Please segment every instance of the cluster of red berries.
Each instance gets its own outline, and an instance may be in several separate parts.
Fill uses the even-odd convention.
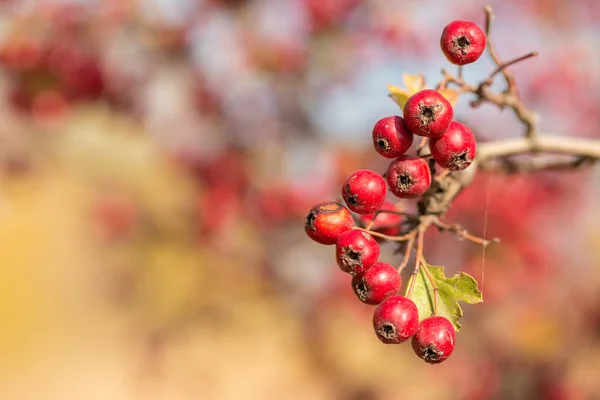
[[[418,309],[411,299],[398,295],[402,284],[400,273],[392,265],[378,261],[381,247],[371,234],[361,229],[354,229],[354,219],[351,210],[367,218],[373,219],[373,212],[377,210],[377,198],[382,192],[385,197],[385,184],[382,177],[371,171],[361,170],[352,174],[345,183],[343,191],[348,208],[336,202],[325,202],[315,205],[310,211],[305,221],[305,230],[309,237],[319,243],[336,246],[336,261],[341,270],[352,275],[351,286],[358,299],[366,304],[377,305],[373,318],[373,327],[378,338],[385,344],[396,344],[404,342],[412,337],[412,346],[417,355],[426,361],[433,364],[442,362],[449,357],[455,346],[455,331],[450,321],[442,316],[432,316],[419,322]]]
[[[358,170],[349,175],[342,187],[342,196],[347,206],[334,202],[319,203],[311,209],[305,221],[305,231],[310,238],[321,244],[336,246],[336,261],[341,270],[352,275],[351,286],[359,300],[370,305],[377,305],[373,318],[373,326],[378,339],[387,344],[401,343],[412,337],[412,347],[419,357],[432,364],[439,363],[450,357],[455,345],[455,331],[451,322],[443,316],[434,315],[419,321],[418,308],[410,298],[398,295],[402,282],[400,274],[391,264],[379,262],[380,248],[372,233],[384,233],[383,237],[400,234],[401,215],[393,212],[394,205],[386,200],[387,188],[398,198],[405,199],[421,197],[428,189],[432,181],[430,165],[424,157],[405,154],[413,144],[414,135],[428,139],[431,155],[437,164],[450,171],[459,171],[469,167],[475,156],[476,142],[470,128],[453,120],[454,114],[452,104],[437,90],[425,89],[409,97],[403,109],[403,117],[392,116],[381,119],[375,125],[372,132],[373,146],[380,155],[394,159],[383,176],[371,170]],[[454,21],[445,28],[440,41],[443,52],[451,63],[462,65],[472,62],[479,58],[485,47],[485,34],[474,24],[467,21]],[[362,223],[371,227],[371,231],[355,227],[351,211],[359,215]],[[376,217],[377,224],[370,223]]]

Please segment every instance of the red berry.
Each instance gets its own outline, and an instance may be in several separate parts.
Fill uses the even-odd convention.
[[[352,215],[349,210],[340,204],[335,202],[322,202],[313,207],[305,219],[305,231],[310,238],[319,243],[327,245],[332,245],[336,243],[338,237],[344,232],[352,229],[354,222]]]
[[[375,125],[372,132],[373,144],[376,151],[383,156],[389,158],[395,158],[404,154],[411,146],[413,142],[414,136],[405,124],[404,119],[398,116],[391,116],[379,120]]]
[[[425,361],[431,364],[437,364],[442,362],[448,358],[452,353],[454,349],[456,340],[455,330],[452,324],[447,318],[440,316],[432,316],[422,320],[415,335],[412,340],[412,347],[416,354]]]
[[[415,303],[411,300],[402,296],[392,296],[385,300],[376,307],[373,318],[373,326],[377,336],[383,343],[392,344],[402,343],[414,335],[418,327],[418,312]]]
[[[398,214],[386,213],[385,212],[377,215],[374,223],[371,227],[371,230],[392,236],[400,235],[401,230],[400,224],[402,221],[402,216]],[[374,218],[375,214],[368,214],[360,216],[360,221],[365,228],[369,223]],[[394,211],[396,208],[394,204],[388,201],[387,201],[381,206],[380,210]]]
[[[424,89],[410,97],[405,104],[403,111],[405,123],[411,132],[416,135],[427,137],[437,137],[442,135],[449,127],[454,115],[452,105],[442,94],[435,90],[429,89]]]
[[[373,171],[367,170],[357,170],[350,175],[343,184],[342,191],[342,195],[349,209],[359,214],[369,214],[377,211],[384,203],[387,191],[385,181],[381,175]]]
[[[376,262],[380,253],[380,249],[379,245],[371,235],[366,232],[357,229],[347,231],[341,234],[338,238],[336,244],[336,260],[338,265],[342,271],[347,272],[353,275],[363,273],[373,266]]]
[[[482,30],[473,22],[462,20],[456,20],[449,23],[443,30],[440,40],[441,49],[444,54],[450,63],[457,65],[463,65],[471,63],[475,61],[482,55],[486,45],[486,36]]]
[[[352,280],[352,286],[355,293],[359,299],[366,304],[375,305],[380,303],[386,299],[397,294],[400,289],[402,280],[400,275],[394,267],[386,263],[381,262],[377,262],[361,275],[354,276]]]
[[[432,156],[439,165],[452,171],[459,171],[465,169],[471,164],[475,157],[476,147],[476,140],[471,130],[466,126],[454,120],[448,129],[440,138],[432,138],[429,142],[429,146]]]
[[[391,191],[394,195],[400,198],[415,198],[425,194],[431,183],[431,174],[428,163],[425,159],[419,157],[406,155],[400,157],[389,165],[386,174],[386,178]]]

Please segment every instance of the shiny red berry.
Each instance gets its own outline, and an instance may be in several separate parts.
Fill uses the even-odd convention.
[[[415,335],[412,340],[412,345],[413,349],[418,356],[428,363],[433,364],[437,364],[442,362],[448,358],[452,353],[455,347],[456,339],[455,329],[451,323],[447,318],[440,316],[432,316],[422,320]]]
[[[486,46],[486,35],[475,23],[463,20],[456,20],[449,23],[443,30],[440,40],[441,49],[444,54],[450,63],[457,65],[465,65],[473,62],[480,58],[484,51]]]
[[[305,231],[310,238],[319,243],[327,245],[332,245],[336,243],[337,239],[342,233],[352,229],[354,222],[352,215],[349,210],[340,204],[335,202],[323,202],[314,206],[305,218]]]
[[[386,174],[386,179],[392,193],[399,198],[415,198],[425,194],[431,183],[431,174],[428,163],[425,159],[419,157],[406,155],[400,157],[389,165]]]
[[[406,125],[413,134],[426,137],[437,137],[442,135],[448,128],[454,116],[453,108],[449,101],[438,91],[430,89],[424,89],[410,97],[405,104],[403,112]]]
[[[402,221],[402,216],[398,214],[387,213],[383,212],[378,214],[370,230],[392,236],[400,235],[401,229],[400,225]],[[374,218],[375,214],[360,215],[360,221],[363,227],[366,227],[370,222]],[[396,207],[393,202],[385,201],[379,210],[395,211]]]
[[[380,249],[379,245],[371,235],[366,232],[356,229],[343,232],[338,238],[336,244],[336,260],[338,265],[342,271],[349,273],[353,275],[363,273],[373,266],[376,262],[380,254]]]
[[[359,300],[367,304],[374,305],[378,304],[388,298],[397,294],[400,289],[402,281],[399,273],[394,267],[386,263],[380,262],[376,262],[363,274],[354,276],[352,280],[352,287]]]
[[[476,140],[471,130],[466,126],[454,120],[448,129],[440,138],[432,138],[429,142],[429,146],[432,156],[439,165],[452,171],[459,171],[468,167],[474,161],[476,150]]]
[[[410,131],[406,125],[403,118],[398,116],[391,116],[380,119],[374,126],[372,134],[373,144],[376,151],[381,155],[388,158],[396,158],[404,154],[411,146],[413,142],[414,136]]]
[[[376,307],[373,318],[373,326],[377,336],[383,343],[390,344],[395,344],[404,342],[414,335],[418,327],[418,312],[415,303],[411,300],[402,296],[392,296],[385,300]]]
[[[368,170],[357,170],[350,175],[343,184],[342,191],[342,195],[349,209],[359,214],[367,214],[375,212],[381,207],[385,200],[387,188],[384,178],[376,172]]]

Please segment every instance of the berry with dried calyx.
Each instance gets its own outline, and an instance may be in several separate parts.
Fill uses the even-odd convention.
[[[440,48],[450,63],[457,65],[465,65],[473,62],[480,58],[484,51],[486,46],[486,34],[476,24],[470,21],[460,20],[456,20],[449,23],[443,30],[440,40]]]
[[[431,174],[428,163],[425,159],[415,156],[410,156],[406,155],[400,157],[389,165],[386,174],[386,179],[391,191],[396,197],[403,198],[415,198],[425,194],[431,183]]]
[[[310,238],[319,243],[327,245],[331,245],[335,244],[339,236],[344,232],[352,229],[354,222],[352,215],[348,209],[340,204],[335,202],[323,202],[314,206],[305,218],[305,231]]]
[[[352,287],[359,300],[367,304],[374,305],[378,304],[388,298],[397,294],[401,286],[402,281],[399,273],[394,267],[386,263],[380,262],[376,262],[363,274],[354,276],[352,280]]]
[[[369,233],[358,229],[354,229],[342,233],[338,238],[336,244],[336,261],[341,270],[352,275],[361,274],[365,272],[375,264],[380,254],[380,249],[379,245]]]
[[[367,170],[357,170],[350,175],[345,181],[342,187],[342,195],[349,209],[359,214],[369,214],[377,211],[383,204],[385,200],[387,190],[384,178],[379,174],[373,171]]]
[[[374,126],[372,134],[373,144],[376,151],[381,155],[388,158],[396,158],[404,154],[413,144],[414,136],[410,131],[406,125],[403,118],[398,116],[391,116],[380,119]]]
[[[411,132],[416,135],[427,137],[437,137],[442,135],[448,128],[454,116],[453,108],[451,104],[440,92],[430,89],[424,89],[410,97],[407,101],[403,109],[404,121]]]
[[[442,316],[432,316],[422,320],[412,340],[412,347],[416,354],[427,363],[433,364],[437,364],[442,362],[449,358],[455,348],[456,340],[455,330],[451,322],[446,318]]]
[[[432,138],[429,142],[429,146],[433,159],[442,167],[454,171],[459,171],[468,167],[474,161],[476,150],[476,140],[470,128],[454,120],[448,129],[440,138]]]
[[[382,302],[376,307],[373,318],[373,326],[377,336],[383,343],[390,344],[395,344],[404,342],[414,335],[418,327],[418,311],[414,302],[406,297],[400,296],[392,296]]]

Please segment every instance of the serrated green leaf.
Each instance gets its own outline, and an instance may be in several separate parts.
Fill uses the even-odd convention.
[[[431,273],[433,279],[438,287],[438,314],[447,318],[451,321],[457,331],[462,327],[458,321],[463,315],[462,309],[458,303],[460,301],[470,304],[475,304],[482,301],[482,295],[477,286],[477,281],[471,276],[463,272],[459,272],[451,277],[446,277],[444,271],[443,267],[437,266],[425,265]],[[411,297],[417,306],[419,313],[419,321],[434,314],[433,288],[427,275],[422,267],[416,277],[412,276],[407,286],[407,290],[411,285],[413,279],[416,279]]]

